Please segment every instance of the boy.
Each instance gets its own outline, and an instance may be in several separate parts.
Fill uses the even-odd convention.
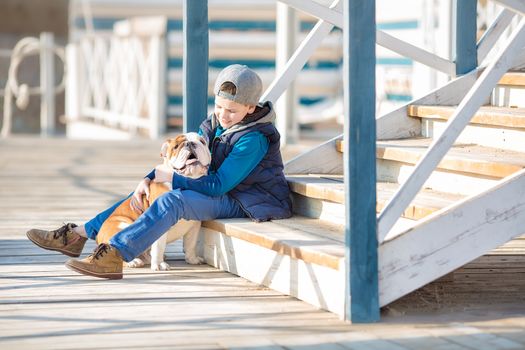
[[[171,181],[174,189],[161,196],[132,224],[115,235],[108,244],[100,244],[91,255],[82,260],[71,259],[66,262],[67,267],[82,274],[103,278],[121,279],[123,260],[129,262],[145,250],[180,219],[204,221],[220,218],[238,218],[247,216],[256,221],[287,218],[291,216],[291,205],[289,189],[283,171],[283,164],[280,152],[280,136],[273,124],[275,115],[270,102],[258,103],[262,93],[262,83],[260,77],[248,67],[240,65],[231,65],[221,71],[214,85],[215,101],[214,112],[201,124],[199,132],[208,142],[212,155],[209,174],[198,179],[189,179],[174,173],[162,165],[158,166],[140,182],[133,194],[131,205],[134,210],[142,211],[140,196],[147,194],[149,181],[163,182]],[[103,222],[121,202],[120,201],[82,226],[67,224],[54,231],[47,231],[34,229],[27,232],[28,238],[42,248],[61,252],[69,256],[79,257],[87,238],[94,239]]]

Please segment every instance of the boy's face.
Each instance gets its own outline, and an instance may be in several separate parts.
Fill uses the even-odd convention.
[[[251,106],[242,104],[232,101],[220,96],[215,96],[215,105],[214,112],[219,121],[221,126],[226,129],[242,121],[246,115],[254,112],[256,106]]]

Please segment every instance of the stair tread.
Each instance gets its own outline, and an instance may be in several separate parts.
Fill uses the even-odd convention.
[[[525,128],[525,108],[504,107],[490,106],[482,106],[473,117],[470,122],[477,124],[498,126],[510,128]],[[438,106],[412,105],[408,107],[408,116],[430,119],[435,119],[448,120],[453,114],[457,107],[458,106]]]
[[[525,86],[525,73],[523,72],[508,72],[502,77],[498,83],[500,85],[523,86]]]
[[[234,237],[301,260],[338,270],[345,256],[344,241],[344,226],[300,216],[291,217],[293,218],[259,223],[254,222],[249,219],[220,219],[203,222],[203,227],[223,233],[229,236]]]
[[[525,168],[525,153],[509,150],[487,147],[474,144],[455,144],[451,148],[438,167],[442,169],[475,173],[481,175],[503,178]],[[415,164],[427,150],[431,144],[433,140],[429,138],[414,138],[401,140],[381,141],[376,144],[379,158],[403,161],[409,163]]]
[[[344,185],[342,176],[326,175],[292,175],[287,177],[289,183],[292,191],[308,197],[340,203],[344,203]],[[417,220],[445,207],[465,197],[461,195],[441,192],[430,189],[422,189],[404,213],[404,217]],[[380,211],[386,203],[394,194],[400,186],[400,184],[384,182],[377,182],[377,210]]]
[[[525,153],[521,152],[472,144],[464,144],[458,143],[454,144],[438,166],[439,169],[469,173],[496,178],[503,178],[525,168]],[[377,142],[377,158],[402,162],[410,164],[416,164],[425,153],[431,144],[433,140],[429,138],[411,138],[407,139],[380,141]],[[343,141],[339,140],[336,144],[337,150],[341,152],[343,149]]]

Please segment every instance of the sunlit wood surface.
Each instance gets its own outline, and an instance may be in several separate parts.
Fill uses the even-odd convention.
[[[523,301],[505,299],[434,312],[424,309],[424,301],[432,293],[414,294],[396,307],[385,309],[381,324],[351,325],[340,320],[333,314],[318,310],[307,304],[208,266],[189,266],[183,262],[180,244],[169,245],[168,260],[174,269],[167,272],[153,272],[148,269],[126,269],[124,279],[117,281],[100,280],[75,274],[63,266],[68,257],[38,248],[26,239],[25,232],[31,227],[54,228],[65,222],[81,223],[122,196],[132,191],[139,179],[158,162],[159,141],[70,141],[63,139],[42,139],[34,137],[18,137],[0,142],[0,349],[364,349],[525,349],[525,306]],[[521,264],[514,265],[511,277],[524,279],[525,266]],[[522,284],[516,283],[514,293],[525,292]],[[95,245],[91,242],[86,246],[85,255],[92,251]],[[468,293],[477,293],[480,286],[475,283]],[[497,280],[487,288],[497,289]],[[410,300],[414,301],[414,308],[406,307]],[[469,288],[466,281],[461,288]]]

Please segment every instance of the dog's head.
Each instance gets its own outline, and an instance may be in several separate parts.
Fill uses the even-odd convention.
[[[211,161],[211,155],[206,142],[205,139],[196,133],[190,132],[191,133],[182,134],[172,139],[168,139],[161,147],[161,155],[164,159],[164,163],[175,170],[178,174],[193,178],[197,178],[207,174],[208,168]]]

